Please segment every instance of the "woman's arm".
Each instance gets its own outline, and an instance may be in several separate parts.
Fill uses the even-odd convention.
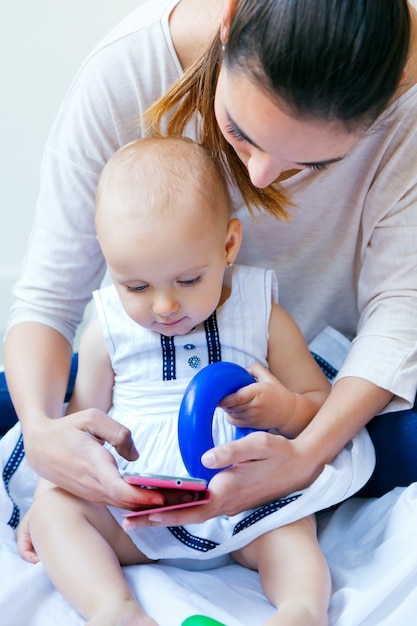
[[[23,322],[11,328],[6,337],[4,348],[5,369],[8,387],[13,398],[14,406],[22,425],[24,431],[29,431],[33,423],[34,407],[39,407],[39,411],[42,415],[50,417],[59,417],[62,413],[62,406],[67,386],[72,352],[69,344],[63,336],[50,327],[36,322]]]
[[[21,424],[25,440],[25,450],[29,463],[40,476],[83,498],[129,509],[136,508],[141,504],[161,503],[161,496],[144,497],[144,490],[137,490],[122,479],[111,454],[102,445],[104,441],[110,442],[120,454],[131,461],[138,457],[129,431],[113,420],[101,410],[94,408],[77,412],[66,418],[58,419],[62,413],[63,400],[67,384],[71,350],[67,341],[56,331],[42,324],[32,323],[23,323],[15,326],[9,331],[5,346],[5,363],[8,383]]]

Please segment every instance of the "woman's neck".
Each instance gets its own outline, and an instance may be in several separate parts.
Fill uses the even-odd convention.
[[[215,36],[220,24],[221,17],[224,6],[224,0],[180,0],[171,13],[169,20],[170,29],[172,41],[182,68],[185,69],[198,59],[203,52],[208,49]]]
[[[394,100],[398,99],[401,95],[407,91],[417,83],[417,10],[410,2],[411,27],[410,42],[410,49],[408,59],[405,68],[404,75],[393,99]]]

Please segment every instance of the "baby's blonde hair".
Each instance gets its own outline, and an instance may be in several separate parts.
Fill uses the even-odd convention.
[[[112,156],[103,169],[96,191],[96,224],[103,214],[109,215],[110,210],[117,211],[116,219],[120,219],[123,214],[137,214],[144,219],[148,216],[165,218],[172,217],[179,220],[189,218],[189,203],[187,203],[188,215],[178,215],[179,197],[192,194],[195,198],[195,209],[211,219],[223,219],[227,222],[230,218],[233,207],[226,181],[219,167],[203,147],[190,139],[183,137],[153,137],[134,141],[122,147]],[[175,204],[177,211],[174,216],[170,210],[171,204]]]

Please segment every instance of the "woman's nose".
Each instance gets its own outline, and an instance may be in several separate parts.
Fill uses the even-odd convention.
[[[254,186],[260,188],[264,188],[273,183],[280,175],[284,171],[290,167],[284,161],[280,162],[274,159],[268,154],[257,151],[257,152],[251,155],[247,163],[247,167],[250,179]]]

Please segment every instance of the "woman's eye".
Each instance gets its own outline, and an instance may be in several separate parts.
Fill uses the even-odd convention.
[[[237,128],[230,124],[226,127],[226,132],[234,137],[236,140],[241,141],[246,141],[246,139],[240,132]]]
[[[185,286],[191,286],[197,284],[201,281],[201,276],[199,276],[191,279],[178,281],[179,284]]]
[[[326,169],[327,168],[327,164],[314,163],[307,165],[308,169],[310,169],[316,171],[322,171]]]

